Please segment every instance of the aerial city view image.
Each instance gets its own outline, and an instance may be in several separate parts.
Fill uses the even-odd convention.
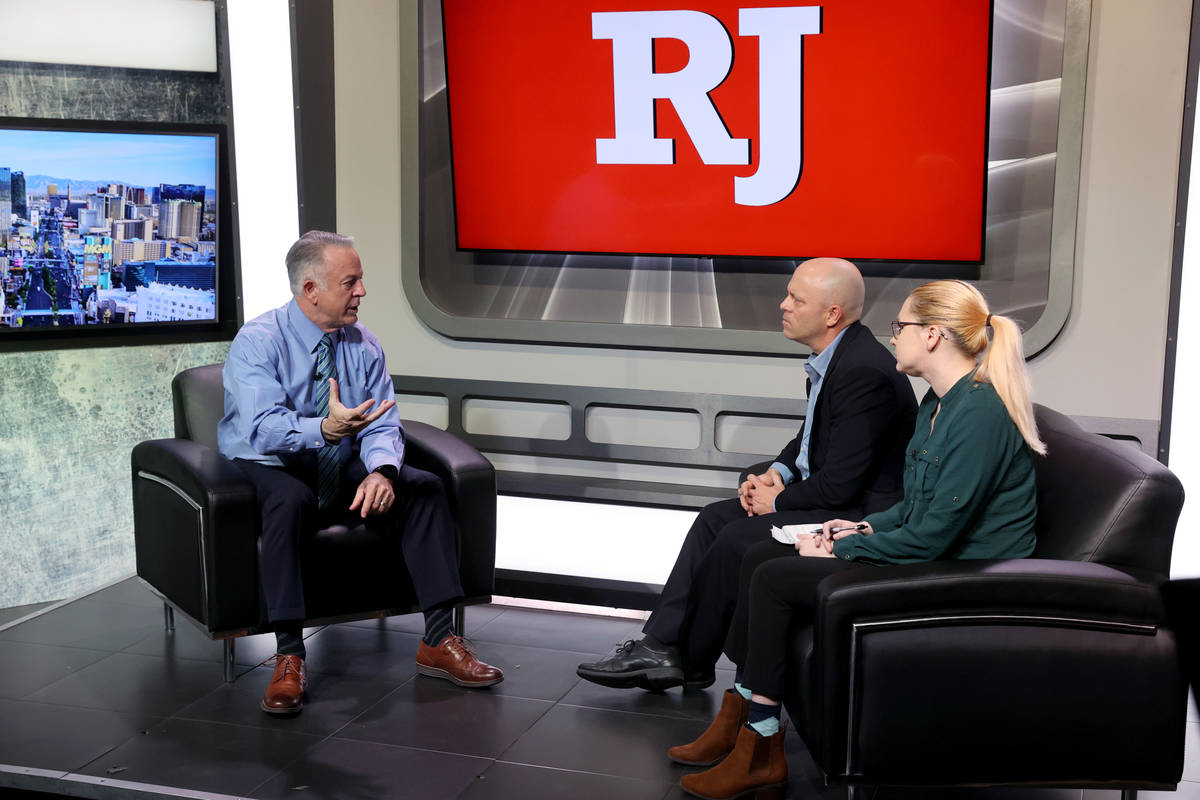
[[[61,327],[181,321],[210,321],[216,318],[217,239],[216,136],[208,135],[40,130],[0,128],[0,328]]]

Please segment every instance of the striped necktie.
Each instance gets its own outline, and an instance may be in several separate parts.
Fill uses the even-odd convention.
[[[322,446],[318,452],[318,473],[317,490],[318,508],[324,510],[334,503],[338,495],[340,466],[339,452],[340,448],[338,444]],[[333,343],[329,334],[325,334],[318,345],[316,357],[315,388],[315,398],[318,414],[323,418],[329,414],[329,379],[335,376],[333,354]]]

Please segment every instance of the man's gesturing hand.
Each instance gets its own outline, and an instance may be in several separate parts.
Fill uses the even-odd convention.
[[[359,511],[361,517],[365,519],[368,515],[385,514],[391,507],[394,501],[394,491],[392,483],[387,477],[377,472],[370,472],[359,485],[350,508],[351,511]]]
[[[366,413],[376,401],[371,398],[355,408],[348,408],[340,402],[336,379],[329,378],[329,414],[321,421],[321,430],[324,437],[331,444],[349,436],[353,436],[373,422],[395,405],[393,400],[384,401],[373,413]]]

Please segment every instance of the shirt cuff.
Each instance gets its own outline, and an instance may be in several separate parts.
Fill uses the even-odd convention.
[[[321,430],[322,417],[311,417],[309,418],[299,418],[299,426],[301,435],[306,447],[313,448],[320,448],[328,445]]]
[[[853,560],[858,550],[857,544],[861,541],[862,534],[852,534],[852,535],[835,541],[833,547],[833,554],[837,557],[844,560]]]
[[[793,471],[781,462],[776,461],[771,464],[769,468],[776,469],[780,474],[785,485],[789,485],[796,479]]]

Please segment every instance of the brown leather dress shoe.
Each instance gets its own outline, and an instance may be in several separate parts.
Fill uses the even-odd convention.
[[[261,707],[264,712],[279,715],[292,715],[300,712],[303,706],[303,700],[306,684],[306,668],[302,657],[293,655],[277,655],[275,669],[271,680],[264,694]]]
[[[727,689],[724,694],[720,711],[708,728],[694,741],[688,744],[673,747],[668,750],[668,757],[677,763],[690,766],[709,766],[716,763],[727,755],[735,746],[739,731],[747,721],[750,702],[734,689]]]
[[[754,792],[756,798],[782,797],[788,774],[784,743],[785,729],[770,736],[760,736],[751,728],[742,725],[738,733],[735,747],[720,764],[703,772],[682,777],[679,784],[687,793],[709,800],[727,800]]]
[[[417,672],[423,675],[446,679],[460,686],[471,688],[491,686],[504,680],[502,670],[478,660],[466,638],[450,634],[439,643],[437,647],[430,647],[421,640],[416,657]]]

